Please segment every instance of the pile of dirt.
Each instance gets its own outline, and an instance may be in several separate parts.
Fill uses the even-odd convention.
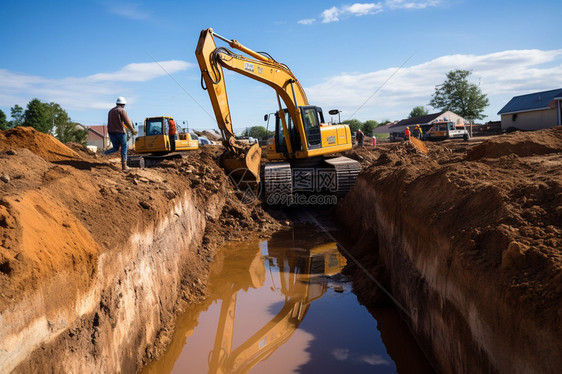
[[[559,126],[554,128],[535,132],[521,132],[504,135],[486,141],[470,150],[467,155],[467,160],[471,161],[478,160],[485,158],[498,158],[502,156],[513,155],[520,157],[526,157],[534,155],[544,155],[552,153],[559,153],[562,146],[562,127]]]
[[[257,204],[246,204],[240,200],[239,193],[218,164],[223,147],[205,147],[188,153],[180,160],[164,162],[157,167],[146,169],[132,169],[128,172],[121,172],[118,157],[101,157],[76,144],[67,147],[51,136],[38,132],[31,128],[18,127],[0,133],[0,310],[19,300],[58,272],[74,272],[82,278],[86,290],[97,263],[97,256],[102,252],[116,250],[129,239],[130,235],[164,218],[179,198],[187,191],[204,201],[210,193],[225,197],[226,204],[218,220],[208,225],[205,239],[207,255],[225,240],[240,240],[257,232],[265,236],[279,229],[281,225]]]
[[[209,140],[217,142],[221,142],[222,140],[222,136],[218,133],[214,131],[204,130],[202,131],[195,131],[195,133],[196,135],[205,137]]]
[[[500,323],[493,323],[494,315],[503,313],[517,324],[543,329],[562,339],[562,311],[562,127],[530,133],[515,133],[499,136],[480,142],[474,138],[471,142],[453,141],[428,143],[429,152],[426,156],[406,143],[386,143],[373,148],[354,149],[349,155],[362,161],[364,172],[359,178],[356,187],[338,208],[341,223],[362,241],[356,243],[355,254],[375,272],[380,272],[381,263],[372,260],[379,234],[373,220],[375,210],[383,211],[388,224],[391,220],[399,237],[392,240],[407,243],[414,256],[445,269],[451,289],[458,288],[478,296],[471,301],[490,325],[496,327]],[[504,330],[504,342],[517,336],[516,330]],[[363,300],[368,300],[374,292],[365,286]],[[399,278],[401,274],[387,274],[386,279]],[[372,230],[369,238],[364,237],[365,230]],[[427,269],[409,269],[409,274]],[[532,358],[531,345],[525,354]]]
[[[0,132],[0,150],[18,148],[25,148],[48,161],[52,162],[57,161],[80,158],[77,153],[71,150],[58,140],[50,135],[38,132],[32,128],[20,126],[6,131]]]

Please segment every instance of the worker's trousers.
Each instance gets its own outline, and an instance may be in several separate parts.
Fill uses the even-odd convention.
[[[126,134],[124,133],[109,133],[109,137],[112,144],[113,148],[109,149],[104,152],[105,156],[116,152],[120,150],[121,148],[121,157],[126,160],[127,150],[127,141]]]

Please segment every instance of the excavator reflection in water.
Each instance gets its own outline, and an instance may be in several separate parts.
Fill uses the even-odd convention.
[[[345,265],[345,258],[339,253],[336,243],[332,242],[319,245],[311,249],[276,247],[270,241],[268,261],[270,268],[279,267],[280,288],[284,298],[284,305],[275,317],[237,348],[233,349],[234,324],[237,295],[239,288],[258,288],[264,286],[265,276],[265,268],[259,252],[251,263],[243,283],[232,282],[223,294],[219,323],[213,349],[209,355],[209,373],[245,373],[262,360],[270,356],[275,350],[288,341],[305,317],[312,302],[323,296],[327,289],[327,280],[325,275],[336,275]]]

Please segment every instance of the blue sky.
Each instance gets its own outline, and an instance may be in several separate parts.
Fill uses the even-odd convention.
[[[200,87],[200,75],[194,53],[200,31],[211,26],[218,34],[237,40],[252,49],[266,52],[289,66],[304,87],[311,104],[320,106],[326,111],[336,108],[341,110],[342,119],[377,120],[406,118],[413,106],[423,105],[431,112],[437,111],[428,105],[435,86],[443,82],[448,71],[458,68],[472,70],[471,82],[478,84],[490,100],[486,120],[498,120],[497,112],[512,96],[562,87],[562,46],[560,30],[561,1],[397,0],[372,2],[310,1],[259,2],[251,1],[95,1],[1,1],[0,7],[0,107],[10,118],[10,108],[16,104],[25,107],[32,98],[59,103],[75,121],[88,125],[104,124],[117,96],[125,96],[129,102],[126,108],[134,122],[141,122],[146,116],[169,115],[195,129],[214,129],[216,124],[208,96]],[[264,124],[263,115],[276,109],[276,98],[273,89],[231,72],[225,75],[235,129]]]

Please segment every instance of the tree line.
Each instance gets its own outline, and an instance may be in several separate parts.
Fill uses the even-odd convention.
[[[356,119],[346,120],[341,123],[347,124],[350,128],[351,132],[353,133],[360,129],[368,136],[370,136],[374,128],[384,125],[390,122],[389,119],[379,123],[378,121],[372,120],[368,120],[364,122]],[[252,137],[258,139],[265,139],[269,137],[273,137],[275,135],[274,131],[268,130],[263,126],[253,126],[244,130],[241,135],[244,137]]]
[[[64,143],[73,142],[86,145],[87,143],[88,130],[81,125],[71,120],[67,113],[59,104],[52,102],[48,103],[42,102],[38,99],[34,97],[27,105],[25,110],[17,104],[10,108],[11,121],[8,121],[6,114],[0,109],[0,130],[4,130],[20,126],[27,126],[32,127],[38,131],[53,135],[59,140]]]

